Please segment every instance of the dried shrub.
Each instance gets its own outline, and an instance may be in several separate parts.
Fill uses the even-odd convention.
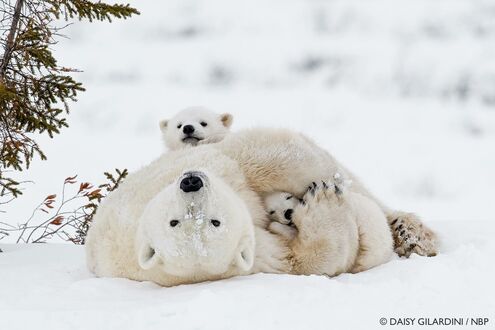
[[[115,173],[105,172],[106,181],[96,186],[90,183],[77,181],[77,176],[67,177],[64,181],[60,195],[54,194],[48,195],[33,211],[30,217],[23,223],[16,226],[0,222],[0,240],[8,236],[16,236],[16,243],[44,243],[52,239],[57,238],[77,244],[84,244],[86,236],[98,207],[107,194],[118,188],[129,172],[125,169],[123,170],[115,169]]]

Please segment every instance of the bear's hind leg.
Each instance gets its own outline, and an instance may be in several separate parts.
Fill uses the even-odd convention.
[[[358,193],[351,193],[355,211],[357,216],[359,235],[359,252],[354,266],[352,272],[354,273],[361,272],[389,261],[394,252],[392,234],[385,215],[379,206],[371,199]]]

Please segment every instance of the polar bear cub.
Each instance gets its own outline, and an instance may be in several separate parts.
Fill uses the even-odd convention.
[[[233,121],[233,116],[228,113],[218,114],[202,107],[191,107],[183,110],[170,119],[161,120],[159,124],[165,144],[169,150],[175,150],[184,148],[190,146],[195,146],[199,144],[206,144],[220,142],[228,133]]]
[[[265,208],[268,214],[269,219],[272,221],[269,225],[269,230],[284,237],[286,240],[292,240],[297,234],[297,229],[292,221],[292,217],[295,207],[303,200],[300,200],[288,192],[281,192],[278,191],[267,194],[264,199]]]
[[[264,201],[271,222],[268,227],[270,231],[283,237],[289,241],[294,240],[298,234],[296,223],[304,228],[304,220],[295,219],[301,212],[299,208],[303,209],[311,206],[314,199],[318,200],[318,207],[322,206],[321,203],[341,203],[345,202],[350,208],[352,217],[342,217],[338,214],[333,214],[326,212],[319,213],[323,219],[333,227],[330,235],[340,250],[357,251],[355,257],[347,260],[355,259],[349,271],[355,273],[360,272],[389,261],[392,255],[393,246],[390,228],[383,213],[372,200],[361,194],[352,192],[347,189],[351,182],[350,180],[344,181],[338,172],[333,178],[333,183],[322,182],[318,185],[314,182],[309,188],[303,199],[299,199],[287,192],[274,192],[265,196]],[[319,231],[326,231],[321,227],[309,229]],[[336,255],[331,258],[334,263],[340,256]]]

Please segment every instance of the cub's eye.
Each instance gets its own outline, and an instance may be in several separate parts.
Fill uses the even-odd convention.
[[[220,224],[220,221],[213,219],[212,218],[211,223],[212,225],[216,227],[220,226],[221,222]]]
[[[292,194],[291,196],[290,194],[287,198],[286,196],[286,200],[289,200],[293,198]]]
[[[269,214],[271,215],[275,214],[275,211],[270,211]]]
[[[201,124],[201,126],[206,127],[207,125],[207,123],[203,121],[199,124]]]
[[[171,220],[170,222],[170,226],[173,227],[177,226],[179,223],[179,221],[177,220]]]
[[[179,130],[182,126],[182,124],[179,124],[177,127]]]

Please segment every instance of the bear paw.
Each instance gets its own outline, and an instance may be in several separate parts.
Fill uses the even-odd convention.
[[[347,184],[341,177],[338,173],[334,175],[334,183],[327,183],[326,181],[322,181],[319,183],[314,182],[308,187],[306,192],[303,198],[301,203],[304,205],[310,202],[318,202],[323,199],[332,199],[335,201],[337,201],[344,197],[345,193],[347,190]]]
[[[342,205],[346,195],[346,190],[344,186],[339,183],[327,183],[327,181],[322,181],[318,183],[314,182],[309,186],[300,203],[294,210],[294,215],[292,220],[298,229],[303,222],[307,224],[308,218],[315,218],[314,216],[308,217],[308,213],[314,215],[319,214],[317,218],[324,219],[327,212],[339,209]]]
[[[411,213],[399,212],[395,212],[392,214],[387,216],[391,227],[392,234],[394,241],[394,251],[400,256],[408,257],[413,253],[423,256],[435,256],[437,253],[437,240],[434,232],[423,224],[417,216]]]

